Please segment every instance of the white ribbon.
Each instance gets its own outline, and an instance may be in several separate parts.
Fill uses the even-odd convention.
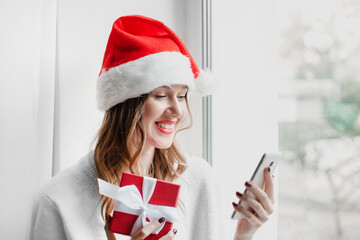
[[[171,222],[181,221],[183,217],[178,208],[172,207],[149,204],[148,203],[152,196],[156,185],[156,179],[148,177],[144,177],[142,187],[143,197],[141,197],[141,194],[135,185],[129,185],[121,187],[107,182],[103,180],[98,178],[99,189],[99,193],[106,196],[111,198],[117,201],[115,205],[114,211],[124,212],[129,214],[138,215],[138,217],[132,229],[131,234],[132,235],[137,232],[149,223],[146,220],[147,217],[151,221],[163,217],[168,221]],[[164,222],[161,227],[160,227],[153,232],[154,234],[158,234],[166,223]]]

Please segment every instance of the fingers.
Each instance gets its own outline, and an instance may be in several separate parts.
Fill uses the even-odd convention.
[[[233,204],[235,210],[243,215],[252,225],[257,226],[261,226],[261,224],[267,221],[269,217],[273,212],[274,195],[273,190],[274,192],[273,178],[270,171],[270,167],[264,169],[264,183],[265,189],[263,190],[258,186],[249,182],[245,183],[246,190],[244,194],[237,192],[236,194],[239,199],[249,207],[245,208],[241,205],[234,203]]]
[[[234,210],[243,215],[244,217],[249,223],[257,228],[261,226],[262,224],[262,223],[259,218],[258,218],[248,209],[247,209],[240,205],[233,202],[233,204]]]
[[[131,237],[132,240],[140,240],[144,239],[148,236],[155,230],[158,228],[164,223],[165,219],[166,218],[159,218],[161,219],[156,219],[152,221],[147,225],[140,230]],[[174,231],[171,231],[166,235],[161,238],[162,239],[166,240],[167,239],[173,239],[177,231],[176,230],[172,230]]]
[[[274,201],[274,183],[273,178],[271,172],[271,168],[269,168],[271,167],[265,168],[264,173],[265,193],[268,195],[273,205]]]
[[[170,231],[166,234],[166,235],[159,239],[160,240],[169,240],[174,239],[175,235],[176,235],[177,231],[178,230],[174,229]]]
[[[242,194],[238,192],[236,194],[239,199],[243,202],[247,204],[250,209],[253,210],[252,215],[254,211],[258,219],[262,221],[260,222],[265,222],[268,220],[269,214],[260,203],[256,200],[250,197],[246,194]],[[250,210],[249,211],[250,213]]]
[[[266,211],[270,214],[273,212],[274,195],[273,192],[273,182],[272,177],[270,173],[266,168],[264,171],[264,173],[265,191],[264,191],[259,187],[255,184],[250,183],[252,182],[247,182],[246,181],[245,186],[247,190],[248,191],[255,195],[255,199],[259,201]],[[271,179],[266,179],[269,178]]]

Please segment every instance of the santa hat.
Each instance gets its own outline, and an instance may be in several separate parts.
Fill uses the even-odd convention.
[[[147,17],[136,15],[119,17],[114,23],[108,41],[104,56],[102,67],[97,82],[97,99],[99,109],[105,111],[119,103],[123,102],[131,98],[135,98],[150,92],[159,87],[175,84],[183,84],[188,86],[190,91],[197,92],[203,95],[210,94],[215,84],[210,74],[200,70],[183,43],[175,33],[161,22]]]

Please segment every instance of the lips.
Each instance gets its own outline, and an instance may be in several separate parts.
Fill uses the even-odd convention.
[[[174,130],[174,125],[176,122],[177,121],[163,120],[161,121],[159,121],[155,122],[155,127],[161,132],[168,135],[172,134]]]

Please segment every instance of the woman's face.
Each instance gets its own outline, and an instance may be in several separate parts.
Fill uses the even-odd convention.
[[[187,106],[186,97],[188,89],[187,85],[171,85],[170,87],[166,86],[158,88],[151,92],[144,105],[143,122],[146,131],[145,142],[145,146],[150,147],[154,147],[160,149],[166,149],[170,147],[173,141],[176,132],[181,122],[187,113]]]

